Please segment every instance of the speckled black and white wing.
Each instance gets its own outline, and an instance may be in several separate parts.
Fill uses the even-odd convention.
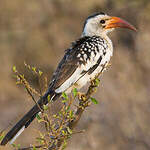
[[[70,87],[76,83],[80,85],[80,87],[84,86],[87,82],[94,78],[97,74],[98,73],[102,71],[102,66],[108,62],[109,62],[111,55],[112,57],[112,53],[109,49],[109,46],[106,40],[103,39],[98,36],[94,36],[90,37],[86,36],[73,43],[71,48],[67,50],[65,55],[64,57],[58,66],[52,78],[51,82],[49,86],[49,89],[55,91],[56,93],[60,93],[65,91],[70,88]]]

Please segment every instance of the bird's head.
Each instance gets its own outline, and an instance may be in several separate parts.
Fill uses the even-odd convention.
[[[82,36],[91,36],[95,35],[102,36],[108,35],[106,34],[112,31],[114,30],[112,29],[119,28],[126,28],[136,31],[136,28],[132,25],[126,21],[117,17],[110,16],[101,12],[102,13],[99,13],[89,16],[86,20],[84,24],[84,26]]]

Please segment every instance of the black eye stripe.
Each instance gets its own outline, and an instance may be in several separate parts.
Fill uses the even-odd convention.
[[[105,20],[100,20],[100,23],[103,24],[105,23]]]

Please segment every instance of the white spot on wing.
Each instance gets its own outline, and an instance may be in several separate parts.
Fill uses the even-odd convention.
[[[83,61],[83,59],[84,58],[80,57],[80,61]]]
[[[91,53],[91,57],[94,62],[95,55],[93,51]]]
[[[87,57],[87,54],[84,54],[84,58],[86,61]]]
[[[81,54],[78,54],[77,57],[81,57]]]

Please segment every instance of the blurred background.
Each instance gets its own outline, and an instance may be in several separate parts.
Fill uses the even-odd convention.
[[[138,33],[124,29],[119,29],[112,33],[110,36],[114,44],[114,55],[111,61],[111,67],[101,76],[101,84],[95,97],[100,103],[96,105],[93,105],[85,111],[76,130],[85,130],[85,134],[76,134],[69,142],[67,150],[150,150],[150,1],[148,0],[73,0],[12,0],[1,0],[0,3],[0,115],[0,129],[10,128],[29,110],[34,103],[31,101],[23,88],[16,86],[11,67],[15,64],[19,71],[25,74],[26,77],[34,87],[38,87],[37,78],[25,70],[24,61],[28,64],[40,68],[50,80],[52,74],[64,53],[64,50],[68,48],[72,42],[80,37],[84,21],[87,17],[93,13],[102,11],[110,15],[121,17],[127,20],[138,28]],[[42,127],[35,120],[30,127],[15,141],[23,147],[35,142],[35,139],[38,135],[37,130]],[[13,148],[9,145],[5,147],[0,147],[0,150],[10,150]]]

